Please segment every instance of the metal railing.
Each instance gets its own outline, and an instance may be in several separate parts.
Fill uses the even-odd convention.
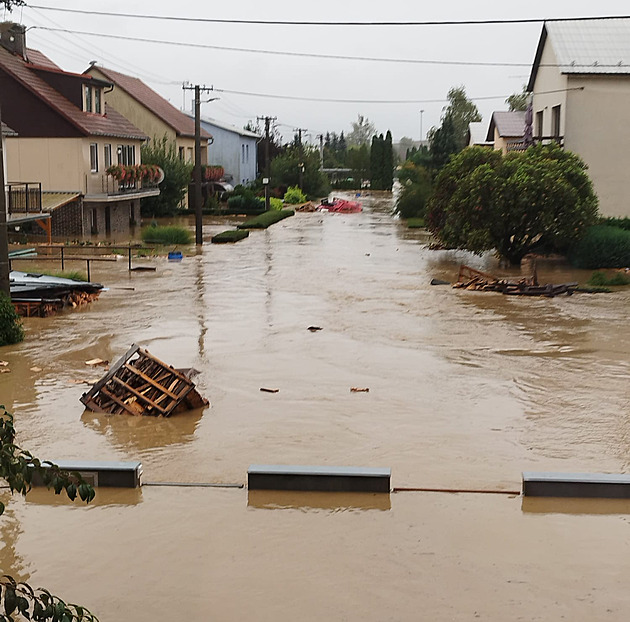
[[[133,181],[126,181],[122,182],[107,174],[102,174],[96,175],[86,175],[86,194],[97,194],[114,195],[127,194],[144,190],[157,188],[158,184],[154,181],[150,181],[146,179]]]
[[[6,186],[8,215],[17,214],[41,213],[42,209],[42,194],[40,182],[9,182]]]

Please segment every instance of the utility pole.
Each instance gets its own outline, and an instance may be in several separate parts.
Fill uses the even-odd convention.
[[[324,143],[323,145],[324,138],[323,134],[318,134],[317,137],[319,140],[320,165],[320,169],[324,169]]]
[[[298,141],[300,160],[298,163],[299,181],[299,188],[302,189],[303,185],[304,163],[304,155],[302,141],[302,133],[309,131],[305,128],[295,128],[294,131],[298,133]]]
[[[270,208],[269,201],[270,168],[270,130],[271,122],[276,120],[276,117],[264,116],[266,117],[257,117],[257,120],[265,120],[265,165],[264,178],[267,180],[265,184],[265,208],[268,212]]]
[[[6,202],[4,171],[4,156],[2,142],[2,132],[1,128],[2,124],[0,110],[0,291],[10,297],[10,284],[9,267],[8,244],[7,211]]]
[[[203,229],[202,212],[201,171],[201,138],[200,115],[200,106],[201,104],[200,93],[213,91],[213,87],[202,87],[199,85],[191,86],[184,83],[182,87],[183,91],[190,90],[194,90],[195,96],[194,102],[195,114],[195,157],[193,178],[195,191],[194,194],[195,219],[196,239],[196,245],[200,247],[203,243],[202,227]]]

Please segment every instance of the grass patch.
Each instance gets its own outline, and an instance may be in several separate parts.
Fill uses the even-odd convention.
[[[406,220],[407,228],[411,229],[422,228],[426,228],[425,220],[423,218],[417,217],[413,217],[415,218],[410,218]]]
[[[601,286],[588,287],[582,286],[575,287],[575,291],[583,293],[611,293],[612,290],[610,288]]]
[[[144,243],[148,243],[166,245],[187,245],[192,243],[192,237],[189,231],[183,227],[173,226],[149,226],[142,230],[141,236]]]
[[[284,210],[271,210],[257,216],[241,224],[237,225],[238,229],[265,229],[271,225],[295,214],[294,210],[290,209]]]
[[[630,276],[620,272],[616,272],[610,276],[601,271],[595,271],[587,283],[590,286],[600,287],[621,286],[630,285]]]
[[[233,243],[243,239],[249,236],[249,230],[244,230],[237,229],[235,230],[227,230],[216,235],[211,238],[211,242],[216,244],[229,243]]]

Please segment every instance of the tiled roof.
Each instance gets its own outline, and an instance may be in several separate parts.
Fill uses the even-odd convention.
[[[33,70],[40,66],[41,62],[47,60],[45,56],[37,52],[38,66],[27,62],[0,46],[0,67],[37,97],[41,99],[51,108],[86,135],[96,135],[145,140],[147,136],[113,109],[107,107],[105,116],[87,113],[81,110],[41,78]],[[42,66],[48,69],[60,69],[50,61]],[[90,77],[77,74],[70,74],[85,80]]]
[[[478,122],[470,122],[468,128],[469,141],[469,145],[480,145],[487,144],[485,122],[482,121]]]
[[[558,22],[546,22],[542,30],[527,90],[532,90],[545,43],[550,42],[557,58],[560,72],[566,74],[630,74],[630,18],[600,19]]]
[[[51,60],[39,51],[31,48],[27,48],[27,57],[30,63],[43,67],[50,69],[60,70],[62,69]]]
[[[93,68],[101,73],[118,87],[125,91],[138,102],[157,116],[168,125],[174,129],[177,135],[195,138],[195,122],[186,114],[179,110],[139,79],[97,65]],[[201,137],[208,140],[212,136],[202,129]]]
[[[494,111],[492,117],[486,138],[489,142],[494,140],[494,132],[495,126],[500,137],[523,137],[525,129],[525,111]]]

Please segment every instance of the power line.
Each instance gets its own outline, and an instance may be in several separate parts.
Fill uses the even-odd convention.
[[[427,26],[482,25],[531,24],[550,22],[626,19],[630,17],[626,15],[614,16],[572,17],[503,19],[457,20],[402,21],[348,21],[344,22],[334,21],[281,20],[228,19],[224,18],[209,18],[120,13],[51,7],[35,5],[28,5],[35,9],[87,15],[170,21],[227,24],[266,25],[319,26],[336,26],[340,27],[353,26],[397,26]]]
[[[276,99],[329,103],[368,104],[418,104],[445,103],[449,99],[400,100],[371,100],[349,99],[325,98],[318,98],[301,96],[283,95],[279,95],[264,93],[257,93],[224,89],[218,88],[213,88],[216,92],[247,96]],[[499,99],[505,99],[510,95],[493,95],[491,96],[468,97],[472,101],[477,101]],[[579,90],[584,90],[584,87],[572,87],[574,88],[560,89],[547,91],[536,93],[539,94],[547,94]]]
[[[457,66],[502,67],[531,67],[532,63],[468,61],[457,61],[391,58],[341,55],[269,50],[224,46],[220,46],[209,44],[152,39],[141,37],[91,32],[42,26],[33,26],[32,29],[36,29],[70,34],[100,37],[122,40],[192,48],[261,54],[292,57],[326,59],[394,63],[428,65]],[[549,64],[541,63],[539,67],[559,67],[586,68],[593,67],[593,64]],[[622,63],[615,64],[597,64],[597,68],[616,68],[628,66]]]

